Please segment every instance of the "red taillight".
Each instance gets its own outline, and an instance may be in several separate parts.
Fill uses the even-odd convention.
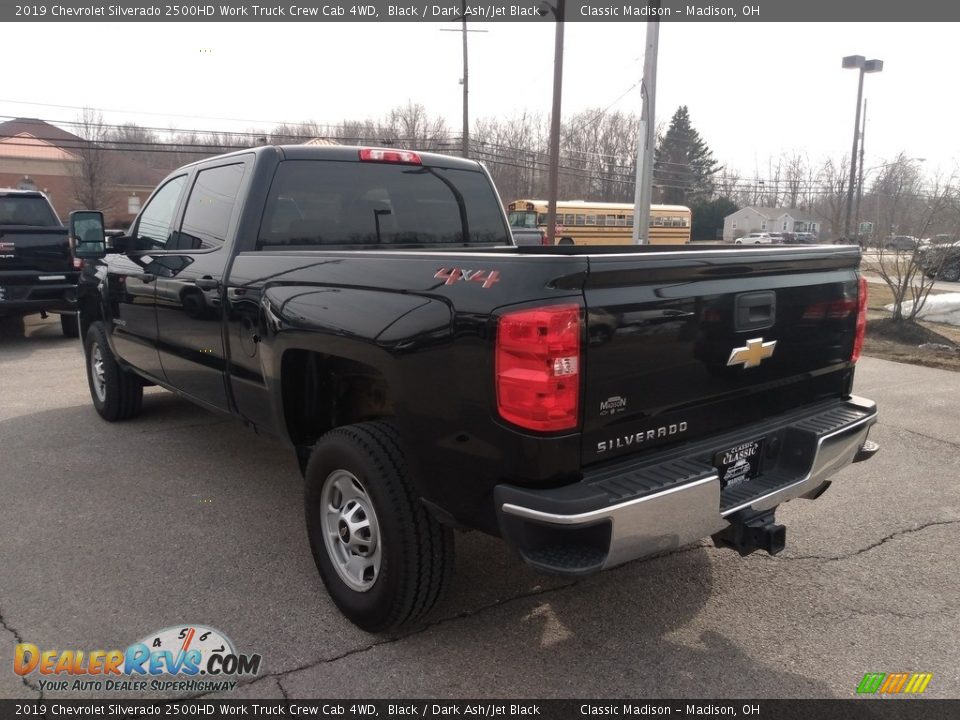
[[[421,159],[418,153],[410,151],[379,148],[361,148],[359,151],[359,158],[361,161],[404,164],[421,165]]]
[[[856,330],[851,359],[852,362],[857,362],[861,355],[865,336],[867,317],[866,318],[867,302],[867,282],[865,278],[860,276],[859,284]]]
[[[544,246],[550,245],[550,241],[548,233],[544,230],[541,230],[541,245]]]
[[[85,262],[83,258],[72,258],[72,265],[74,270],[82,270],[85,266]]]
[[[541,431],[556,431],[573,429],[577,426],[580,382],[580,357],[581,311],[579,305],[557,305],[507,313],[499,318],[496,345],[496,388],[498,413],[506,420],[521,427]]]

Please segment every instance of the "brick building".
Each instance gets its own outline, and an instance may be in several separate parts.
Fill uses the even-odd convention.
[[[49,197],[61,219],[65,220],[72,210],[83,209],[75,196],[75,183],[81,172],[83,160],[80,153],[86,142],[76,135],[40,119],[18,118],[0,124],[0,187],[43,190]],[[148,167],[121,150],[109,150],[106,163],[106,200],[102,209],[107,226],[113,228],[126,228],[154,188],[166,174],[166,169]]]

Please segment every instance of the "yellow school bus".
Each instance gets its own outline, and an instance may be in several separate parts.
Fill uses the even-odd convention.
[[[633,203],[607,203],[579,201],[557,201],[557,238],[565,243],[570,239],[574,244],[595,245],[632,244],[634,207]],[[651,205],[650,212],[649,243],[654,244],[683,244],[690,242],[691,224],[691,212],[688,207],[677,205]],[[509,222],[512,227],[546,229],[547,201],[521,199],[510,203],[507,208]]]

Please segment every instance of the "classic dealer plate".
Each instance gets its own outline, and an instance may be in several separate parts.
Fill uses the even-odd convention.
[[[740,444],[717,453],[714,459],[714,464],[718,471],[722,488],[737,485],[754,477],[759,473],[761,459],[762,455],[763,439],[759,439]]]

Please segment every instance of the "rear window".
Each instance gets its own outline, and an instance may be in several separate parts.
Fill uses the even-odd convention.
[[[488,179],[479,171],[391,164],[309,160],[289,160],[280,163],[272,184],[258,238],[258,249],[349,246],[353,247],[447,245],[510,245],[499,202]]]
[[[47,200],[43,197],[37,196],[0,196],[0,225],[15,225],[44,227],[59,226],[60,223]]]

